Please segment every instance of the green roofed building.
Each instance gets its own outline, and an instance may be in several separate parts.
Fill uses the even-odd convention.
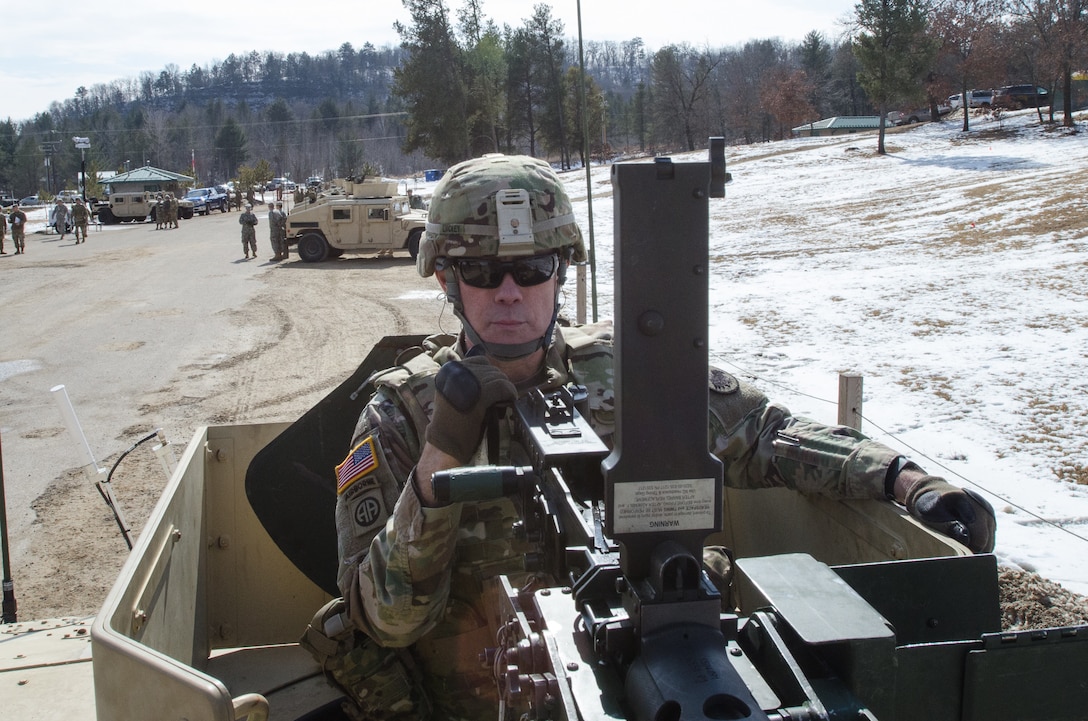
[[[792,133],[794,137],[812,137],[849,134],[877,130],[880,122],[880,116],[837,116],[801,125],[793,128]]]
[[[149,166],[145,166],[130,171],[113,175],[100,181],[102,185],[108,186],[110,193],[147,191],[152,193],[167,192],[184,195],[180,187],[190,185],[195,181],[192,177]]]

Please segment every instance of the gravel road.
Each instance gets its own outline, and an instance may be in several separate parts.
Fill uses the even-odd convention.
[[[270,262],[265,206],[257,206],[259,260],[242,260],[237,212],[182,220],[178,230],[156,230],[153,223],[114,225],[91,231],[86,244],[43,232],[28,234],[26,255],[1,255],[0,431],[13,578],[20,619],[96,613],[128,551],[109,510],[80,468],[84,462],[66,429],[50,388],[64,384],[99,467],[109,469],[124,450],[160,427],[179,455],[199,425],[294,420],[349,375],[379,338],[389,334],[433,332],[439,325],[442,306],[435,283],[419,278],[406,252],[390,258],[351,256],[318,264]],[[137,534],[167,479],[147,442],[120,463],[111,483],[120,508]],[[447,313],[440,322],[455,329],[456,321]]]

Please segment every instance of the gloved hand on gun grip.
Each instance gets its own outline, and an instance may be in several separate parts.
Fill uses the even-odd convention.
[[[910,514],[923,523],[963,544],[976,553],[991,553],[995,546],[996,518],[991,504],[975,491],[958,487],[936,476],[926,475],[917,480],[907,489],[905,504]]]
[[[436,377],[436,396],[434,412],[426,431],[426,440],[433,446],[464,463],[468,462],[479,445],[483,434],[487,411],[497,403],[516,401],[517,391],[504,373],[493,365],[483,356],[473,356],[460,361],[448,361],[440,369]]]

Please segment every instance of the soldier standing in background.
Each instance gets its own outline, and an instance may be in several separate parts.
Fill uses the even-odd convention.
[[[154,216],[157,230],[161,229],[165,226],[166,214],[165,203],[161,193],[156,196],[154,208]]]
[[[274,255],[270,260],[272,262],[278,262],[284,258],[282,251],[282,240],[280,236],[280,227],[279,216],[283,212],[276,209],[277,204],[269,202],[269,207],[268,218],[270,241]]]
[[[26,214],[22,211],[18,202],[14,202],[12,210],[9,216],[13,240],[16,248],[15,254],[25,253],[25,227],[27,220]]]
[[[257,257],[255,228],[258,223],[258,218],[252,211],[252,204],[248,203],[245,206],[245,210],[239,217],[239,222],[241,226],[241,233],[243,249],[246,259],[250,258],[251,251],[254,259]]]
[[[166,197],[168,228],[179,228],[178,217],[178,209],[179,205],[177,199],[173,193],[167,193]]]
[[[76,244],[87,241],[87,232],[90,216],[90,211],[84,203],[82,198],[77,198],[73,205],[71,213]]]
[[[63,240],[65,236],[69,217],[69,208],[58,198],[56,197],[53,212],[53,226],[60,236],[59,240]]]
[[[7,215],[0,211],[0,255],[7,254],[4,248],[4,242],[7,231]]]
[[[288,244],[286,240],[287,230],[287,214],[283,209],[283,202],[276,202],[278,226],[278,236],[280,243],[280,250],[281,260],[287,260],[289,257],[289,251]]]

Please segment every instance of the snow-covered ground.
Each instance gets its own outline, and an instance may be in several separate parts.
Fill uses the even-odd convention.
[[[1040,126],[1033,111],[972,119],[971,132],[963,134],[961,116],[887,135],[888,156],[877,156],[875,134],[806,139],[726,149],[732,180],[724,200],[711,200],[711,330],[713,362],[753,381],[796,414],[834,424],[839,372],[854,371],[864,375],[864,432],[908,454],[927,470],[983,492],[997,509],[999,560],[1039,573],[1078,593],[1088,595],[1088,288],[1080,274],[1088,272],[1088,117],[1078,117],[1078,133]],[[600,317],[611,316],[613,216],[608,166],[591,171]],[[580,170],[564,176],[584,229],[587,215],[585,174]],[[673,159],[706,160],[706,151]]]

